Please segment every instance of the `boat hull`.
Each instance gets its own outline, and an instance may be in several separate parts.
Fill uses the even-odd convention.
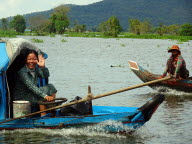
[[[0,130],[26,129],[40,128],[49,129],[59,129],[64,128],[81,127],[85,127],[91,125],[99,124],[102,128],[104,130],[108,132],[112,132],[114,133],[127,131],[127,129],[129,129],[128,133],[129,132],[137,129],[143,125],[150,119],[152,115],[160,104],[164,101],[164,95],[156,95],[151,99],[146,102],[143,106],[139,107],[125,107],[103,106],[92,106],[93,114],[91,115],[86,115],[66,116],[62,116],[61,111],[62,110],[57,110],[56,113],[56,117],[50,117],[50,114],[47,114],[47,115],[43,117],[31,118],[26,118],[18,119],[0,124]],[[121,126],[116,126],[115,123],[121,123]],[[111,122],[109,123],[105,123],[109,121]],[[6,120],[2,120],[0,121],[4,121]]]
[[[146,122],[143,115],[140,116],[136,121],[132,122],[131,120],[133,116],[139,113],[140,112],[136,110],[139,108],[131,107],[133,108],[125,107],[110,107],[113,109],[105,109],[108,107],[104,106],[99,106],[99,108],[103,108],[100,112],[100,114],[98,113],[94,115],[76,116],[62,116],[52,117],[46,116],[48,117],[32,118],[26,118],[15,120],[8,122],[0,124],[0,129],[3,130],[24,129],[40,128],[51,129],[56,129],[76,127],[84,127],[86,126],[98,124],[109,120],[112,121],[117,122],[121,122],[123,126],[124,125],[128,126],[130,128],[136,129],[141,126]],[[106,131],[113,132],[120,131],[120,129],[116,128],[113,126],[106,125],[103,127]],[[118,109],[119,113],[114,112],[113,110],[114,108]],[[125,110],[130,112],[120,112],[124,110]],[[99,109],[97,105],[95,109]],[[112,112],[110,114],[109,111],[110,111]],[[93,108],[94,110],[94,105]]]

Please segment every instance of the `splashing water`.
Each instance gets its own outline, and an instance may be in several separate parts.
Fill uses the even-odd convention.
[[[103,127],[108,126],[112,126],[118,128],[123,128],[127,131],[133,130],[125,126],[120,122],[110,121],[110,120],[99,124],[91,126],[87,126],[82,128],[66,128],[54,130],[46,129],[26,129],[9,131],[5,131],[5,130],[0,132],[0,143],[7,143],[8,140],[11,143],[39,143],[37,142],[44,143],[63,143],[63,141],[67,141],[67,143],[77,143],[77,141],[93,141],[93,143],[95,143],[94,141],[114,141],[118,141],[118,139],[121,139],[121,141],[125,141],[127,140],[127,136],[132,137],[130,134],[125,135],[108,133]]]
[[[18,133],[22,134],[27,133],[40,133],[48,135],[52,135],[52,136],[56,135],[65,136],[63,137],[72,136],[102,136],[109,137],[112,135],[104,128],[109,127],[113,127],[111,128],[121,131],[119,130],[123,130],[127,132],[127,135],[130,131],[134,131],[135,130],[124,125],[120,122],[117,122],[112,120],[108,120],[98,124],[84,127],[82,128],[65,128],[56,130],[44,129],[25,129],[19,130],[19,129],[11,131],[5,131],[5,130],[0,132],[0,134],[11,134]],[[119,134],[118,136],[120,136]]]
[[[166,95],[171,95],[169,96],[173,95],[176,96],[174,95],[181,96],[192,96],[192,94],[188,92],[180,91],[166,87],[156,87],[155,89],[155,93],[160,93],[158,92],[162,93]]]

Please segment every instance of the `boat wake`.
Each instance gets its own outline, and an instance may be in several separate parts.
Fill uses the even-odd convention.
[[[161,87],[163,86],[159,87],[156,87],[155,89],[155,93],[159,93],[159,92],[163,94],[171,96],[171,95],[178,96],[192,96],[192,93],[180,91],[166,87]]]
[[[134,135],[135,131],[135,129],[131,129],[131,128],[124,125],[120,122],[112,121],[113,120],[109,120],[95,125],[83,127],[84,128],[72,128],[54,129],[55,130],[47,129],[19,129],[10,131],[6,131],[4,130],[0,132],[0,134],[15,134],[13,133],[22,134],[32,133],[35,134],[40,133],[48,135],[54,136],[54,135],[67,137],[68,136],[81,136],[94,137],[98,136],[103,137],[114,137],[114,133],[109,132],[104,129],[108,129],[110,126],[110,128],[118,131],[118,133],[115,133],[115,137],[119,137],[122,138],[127,136],[125,135]],[[123,133],[121,133],[122,131],[123,129]]]
[[[144,126],[140,128],[132,133],[128,133],[133,130],[129,128],[122,124],[122,123],[109,120],[99,124],[93,126],[89,126],[82,128],[67,128],[51,130],[51,129],[19,129],[11,131],[0,131],[0,143],[8,143],[6,142],[13,143],[17,142],[24,143],[51,143],[49,144],[58,143],[82,143],[82,141],[89,143],[100,143],[104,143],[108,144],[113,143],[120,143],[118,142],[125,143],[135,143],[139,141],[143,141],[147,139],[149,139],[155,135],[151,133],[150,133],[148,129]],[[102,127],[107,126],[111,126],[111,125],[116,128],[123,128],[128,132],[123,134],[121,133],[109,133],[102,128]]]

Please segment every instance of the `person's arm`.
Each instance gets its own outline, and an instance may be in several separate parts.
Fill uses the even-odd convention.
[[[167,75],[168,67],[167,65],[162,76],[163,77],[165,77]]]
[[[174,77],[177,78],[179,77],[180,70],[182,66],[183,62],[183,58],[178,58],[177,65],[176,63],[176,68],[174,73]]]
[[[48,78],[49,76],[49,72],[47,68],[45,66],[45,57],[44,59],[43,55],[38,55],[38,59],[37,64],[39,67],[38,66],[37,71],[38,77],[44,78]]]
[[[38,77],[43,78],[48,78],[49,76],[49,72],[48,68],[45,67],[43,68],[38,67],[37,69],[37,73]]]
[[[166,67],[164,71],[162,76],[160,77],[162,78],[166,76],[168,71],[168,68],[169,60],[168,58],[166,65]]]

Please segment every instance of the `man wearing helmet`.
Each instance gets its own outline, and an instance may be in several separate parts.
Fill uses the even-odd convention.
[[[167,61],[166,68],[162,76],[161,76],[162,78],[166,76],[168,72],[169,75],[173,75],[174,78],[183,79],[188,78],[189,76],[189,72],[186,68],[186,64],[185,61],[181,55],[180,49],[177,45],[173,45],[168,51],[169,52],[173,53],[172,54],[168,60]]]

